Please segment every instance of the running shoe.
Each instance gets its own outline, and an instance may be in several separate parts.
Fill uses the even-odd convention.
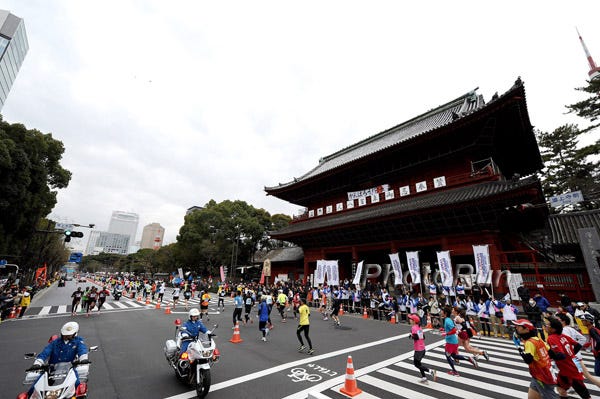
[[[438,381],[437,380],[437,371],[435,370],[430,370],[430,373],[434,382]]]
[[[265,332],[266,336],[268,336],[270,331],[270,329],[269,328],[265,328]]]
[[[310,348],[312,349],[309,349],[307,353],[311,355],[314,353],[314,349]]]
[[[262,337],[262,339],[261,337],[262,341],[266,342],[266,337]]]
[[[451,370],[446,373],[453,376],[458,376],[456,377],[460,376],[458,372]]]
[[[423,377],[421,378],[420,378],[419,382],[422,383],[426,383],[428,382],[427,377]]]
[[[489,362],[489,355],[487,351],[485,349],[483,352],[483,355],[487,362],[488,360]]]
[[[478,368],[478,364],[476,359],[474,358],[476,357],[468,357],[468,361],[476,368]]]
[[[300,346],[297,348],[298,352],[302,352],[306,347],[303,345],[301,346]]]

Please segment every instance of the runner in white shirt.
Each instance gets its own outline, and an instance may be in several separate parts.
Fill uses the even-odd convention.
[[[175,287],[173,293],[172,292],[173,305],[173,309],[176,306],[180,295],[180,289],[179,287]]]

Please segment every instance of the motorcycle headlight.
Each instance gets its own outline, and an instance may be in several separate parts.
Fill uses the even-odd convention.
[[[211,350],[206,350],[202,351],[202,356],[205,358],[212,357],[213,352],[212,348]]]
[[[64,390],[64,387],[63,389],[51,390],[46,391],[45,394],[45,399],[58,399],[61,395]]]

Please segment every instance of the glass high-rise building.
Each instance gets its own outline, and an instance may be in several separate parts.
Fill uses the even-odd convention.
[[[29,48],[25,27],[23,19],[16,16],[5,10],[0,10],[0,110],[2,109],[12,86]]]
[[[130,246],[134,245],[136,241],[136,237],[139,220],[138,214],[130,212],[118,211],[113,211],[111,219],[109,225],[108,232],[111,233],[126,235],[130,237],[129,242]]]

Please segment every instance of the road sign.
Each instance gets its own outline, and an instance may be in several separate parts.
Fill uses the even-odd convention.
[[[0,261],[0,265],[5,265],[7,264],[7,260],[3,259],[1,260]]]
[[[73,230],[74,226],[73,224],[61,223],[56,223],[55,228],[57,230]]]

